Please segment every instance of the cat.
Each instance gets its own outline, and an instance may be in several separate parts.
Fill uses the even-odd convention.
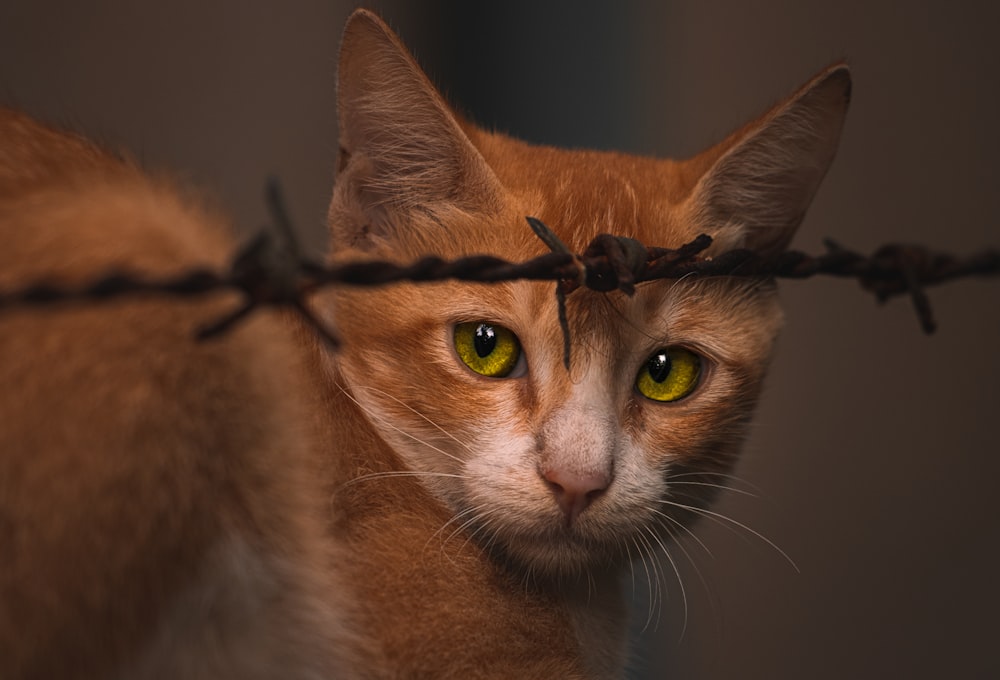
[[[387,476],[347,486],[346,508],[401,492],[398,503],[423,488],[446,512],[428,522],[405,552],[423,566],[456,543],[475,545],[489,569],[500,564],[518,588],[551,597],[568,623],[580,677],[620,677],[626,649],[616,583],[621,568],[637,556],[650,557],[697,515],[735,459],[754,407],[780,321],[773,282],[723,279],[644,283],[633,297],[577,291],[567,300],[573,360],[568,371],[562,366],[562,341],[551,283],[517,282],[486,286],[460,283],[335,290],[323,303],[345,341],[342,351],[326,360],[331,381],[343,390],[337,414],[355,413],[384,457],[377,467],[367,451],[358,466],[368,472],[412,471],[413,479]],[[850,93],[850,73],[844,64],[831,65],[774,109],[695,158],[680,162],[534,146],[476,127],[452,111],[390,30],[372,15],[361,13],[348,24],[342,43],[339,83],[341,160],[329,217],[336,260],[372,257],[407,261],[429,252],[450,258],[488,252],[518,262],[546,251],[526,226],[525,215],[543,220],[576,253],[601,231],[675,248],[705,231],[715,237],[714,253],[741,246],[772,254],[787,246],[835,153]],[[402,599],[412,577],[412,558],[402,563],[395,537],[384,554],[362,549],[355,580],[373,601],[384,591]],[[396,610],[399,630],[408,630],[426,602],[421,598]],[[449,637],[464,627],[458,617],[447,628]],[[392,534],[389,522],[375,533]]]
[[[635,559],[657,559],[705,508],[738,455],[782,319],[773,282],[728,277],[642,283],[633,296],[575,291],[566,303],[573,350],[567,369],[552,283],[520,281],[489,285],[448,282],[323,290],[309,304],[343,341],[335,353],[292,315],[263,312],[214,342],[193,343],[191,330],[233,308],[234,296],[210,296],[195,302],[151,297],[60,309],[19,309],[0,312],[0,545],[0,673],[5,677],[500,677],[620,678],[627,660],[626,610],[617,581]],[[516,262],[545,252],[524,217],[540,218],[576,253],[601,231],[674,248],[704,231],[715,238],[710,254],[741,246],[772,254],[787,247],[834,156],[850,95],[850,72],[842,62],[828,67],[770,111],[691,160],[675,161],[534,146],[480,128],[450,109],[393,32],[374,13],[357,9],[343,31],[338,78],[340,159],[329,212],[332,262],[490,253]],[[85,140],[8,111],[0,115],[0,228],[9,244],[0,254],[0,291],[47,276],[77,283],[122,266],[155,275],[201,265],[222,268],[234,245],[222,219],[167,181]]]
[[[230,308],[232,295],[195,301],[144,299],[60,309],[16,309],[0,312],[0,587],[0,676],[5,678],[170,677],[338,677],[326,671],[343,666],[346,600],[340,604],[331,560],[341,559],[324,526],[325,502],[315,485],[307,415],[305,368],[291,330],[278,319],[260,316],[245,329],[212,343],[193,343],[193,329]],[[225,222],[176,190],[167,180],[150,178],[130,162],[78,136],[48,128],[14,111],[0,113],[0,225],[6,246],[0,250],[0,290],[42,279],[73,285],[121,267],[155,276],[195,266],[224,267],[234,246]]]

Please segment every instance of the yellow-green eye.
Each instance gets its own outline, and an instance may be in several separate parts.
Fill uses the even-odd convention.
[[[519,341],[513,332],[501,326],[483,322],[457,323],[454,333],[454,346],[458,355],[465,364],[475,372],[488,377],[502,378],[507,376],[517,367],[521,353]]]
[[[636,388],[644,396],[655,401],[666,402],[676,401],[690,394],[697,385],[701,371],[701,361],[699,356],[688,350],[678,347],[662,348],[654,352],[643,366],[636,380]]]

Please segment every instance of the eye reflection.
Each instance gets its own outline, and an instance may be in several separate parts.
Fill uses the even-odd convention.
[[[659,349],[652,354],[640,370],[635,383],[638,392],[649,399],[660,402],[674,402],[686,397],[697,387],[701,373],[701,359],[697,354],[680,347],[669,347]]]
[[[520,344],[515,334],[505,327],[487,322],[472,322],[460,323],[455,326],[453,342],[458,356],[467,367],[479,374],[487,377],[500,378],[508,376],[518,364],[521,354]]]

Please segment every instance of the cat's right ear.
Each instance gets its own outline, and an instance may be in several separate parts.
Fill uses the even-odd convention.
[[[713,232],[718,246],[723,248],[746,247],[765,253],[774,253],[788,246],[834,157],[850,99],[851,79],[846,63],[836,63],[819,73],[791,96],[757,120],[745,126],[714,147],[687,163],[701,175],[688,202],[694,212],[694,222]]]
[[[338,102],[340,149],[338,191],[350,194],[334,198],[347,200],[355,210],[360,209],[363,219],[332,219],[333,241],[368,249],[378,242],[391,241],[395,230],[414,211],[433,217],[454,209],[479,214],[500,205],[500,182],[468,137],[455,115],[398,38],[378,16],[360,8],[349,17],[342,40],[338,78]]]

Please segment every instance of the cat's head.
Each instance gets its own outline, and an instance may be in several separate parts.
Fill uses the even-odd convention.
[[[634,296],[576,291],[567,301],[573,360],[566,371],[553,284],[521,281],[489,285],[446,283],[338,290],[334,295],[333,320],[345,343],[336,360],[339,380],[399,457],[455,515],[455,525],[538,572],[556,573],[647,553],[702,510],[735,458],[754,407],[781,318],[772,281],[690,278],[640,284]],[[743,246],[771,252],[787,246],[833,157],[849,99],[850,75],[842,63],[824,70],[787,100],[701,155],[683,162],[534,146],[476,128],[451,110],[395,36],[376,16],[361,10],[350,19],[343,40],[339,78],[341,164],[330,212],[333,251],[337,259],[372,257],[408,261],[428,253],[448,258],[487,253],[518,262],[547,251],[526,225],[525,215],[542,219],[577,253],[599,232],[633,237],[648,245],[675,247],[703,232],[715,236],[717,250]]]

